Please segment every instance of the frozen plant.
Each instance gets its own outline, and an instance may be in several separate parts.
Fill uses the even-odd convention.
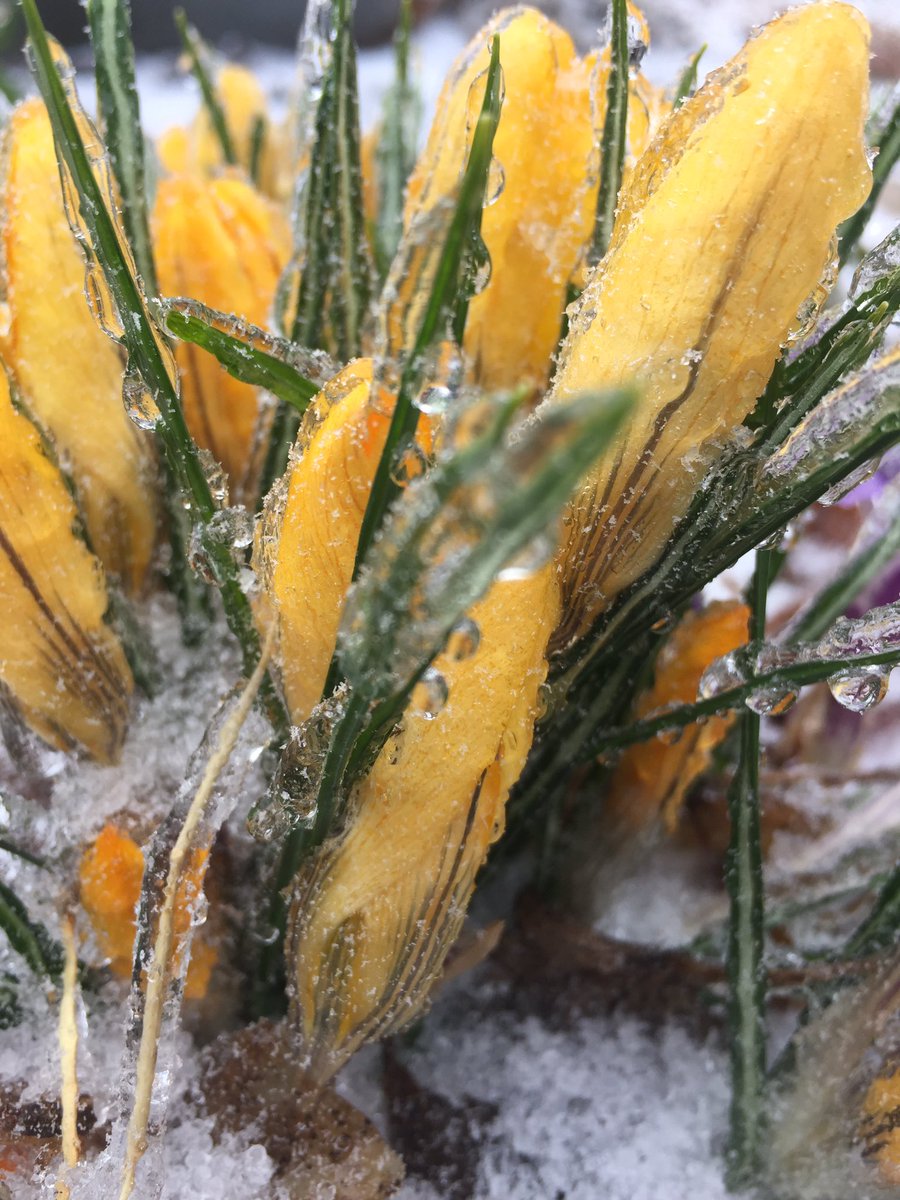
[[[16,104],[4,126],[0,415],[0,585],[5,615],[0,658],[13,793],[49,792],[50,767],[93,760],[108,790],[149,724],[147,698],[174,692],[180,651],[155,656],[149,634],[170,593],[194,667],[176,681],[207,729],[169,799],[132,797],[93,837],[73,837],[49,796],[63,945],[11,886],[2,884],[0,920],[18,957],[4,994],[6,1022],[24,1020],[19,993],[29,970],[60,986],[62,1189],[75,1194],[157,1194],[182,1018],[228,1032],[201,1085],[221,1138],[252,1129],[273,1160],[272,1187],[333,1186],[335,1162],[352,1161],[354,1196],[382,1194],[399,1180],[397,1160],[327,1086],[359,1047],[402,1029],[426,1011],[489,855],[503,871],[507,848],[539,844],[543,882],[593,889],[680,817],[693,784],[716,763],[730,769],[727,985],[733,1061],[729,1180],[798,1188],[790,1105],[767,1104],[759,720],[786,711],[803,687],[825,680],[846,709],[875,707],[900,656],[900,601],[851,619],[842,615],[875,570],[860,559],[778,639],[767,638],[766,609],[786,524],[851,484],[900,439],[897,349],[882,346],[900,303],[896,234],[863,261],[846,303],[827,308],[839,264],[860,256],[858,212],[884,183],[899,148],[889,116],[874,178],[864,134],[868,110],[868,25],[852,6],[823,0],[778,16],[696,89],[697,58],[670,95],[653,87],[639,70],[650,33],[635,6],[613,0],[606,45],[580,58],[565,30],[527,6],[502,10],[476,37],[449,75],[424,150],[416,157],[418,99],[409,72],[410,4],[397,37],[397,77],[378,130],[359,137],[351,0],[310,2],[300,46],[300,95],[284,128],[269,121],[264,96],[247,71],[217,64],[181,14],[178,25],[205,103],[194,123],[161,139],[155,188],[145,159],[126,0],[87,0],[98,87],[97,125],[81,109],[69,58],[45,32],[34,0],[21,0],[39,96]],[[808,1014],[811,1031],[871,1009],[879,1018],[845,1039],[852,1085],[823,1145],[863,1187],[899,1176],[894,1053],[897,881],[891,874],[837,977],[863,999],[823,989]],[[122,1081],[92,1147],[79,1140],[76,1011],[119,975],[130,985]],[[702,604],[702,589],[750,550],[757,560],[746,603]],[[778,1098],[809,1089],[803,1039],[777,1075]],[[255,842],[221,832],[238,805]],[[18,839],[2,847],[32,863],[46,847]],[[213,867],[237,839],[238,878]],[[278,1121],[319,1148],[300,1155]],[[584,835],[598,851],[589,864],[572,849]],[[225,909],[238,934],[216,936]],[[767,1159],[768,1121],[780,1127]]]

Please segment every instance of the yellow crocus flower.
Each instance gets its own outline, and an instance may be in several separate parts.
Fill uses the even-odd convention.
[[[353,818],[345,836],[298,878],[293,894],[288,953],[294,974],[293,1011],[304,1042],[312,1077],[327,1079],[362,1042],[403,1026],[420,1011],[463,922],[476,877],[491,845],[503,832],[505,803],[530,751],[540,686],[546,674],[545,648],[559,613],[555,571],[549,565],[527,578],[496,583],[468,615],[479,631],[478,649],[469,658],[455,658],[453,640],[434,665],[447,683],[447,703],[432,719],[412,706],[351,799]]]
[[[140,898],[144,869],[144,856],[139,844],[112,823],[106,825],[83,853],[78,872],[80,901],[90,920],[99,950],[108,961],[112,973],[122,979],[130,979],[136,930],[136,911]],[[189,999],[201,999],[205,996],[218,956],[216,948],[202,935],[194,940],[185,978],[185,996]],[[175,934],[181,939],[190,928],[193,899],[204,878],[209,851],[199,850],[194,853],[189,870],[179,886],[176,903]]]
[[[284,129],[268,120],[265,94],[252,72],[236,64],[227,63],[217,72],[216,87],[238,166],[250,172],[254,131],[258,121],[265,123],[257,180],[258,188],[272,199],[285,200],[290,193],[291,181]],[[201,106],[190,126],[174,126],[165,132],[156,143],[162,167],[171,175],[193,174],[202,178],[216,174],[226,167],[221,146],[205,106]]]
[[[236,315],[259,326],[266,326],[281,270],[287,261],[289,246],[287,224],[281,214],[234,171],[209,180],[189,175],[161,180],[151,218],[160,291],[167,296],[186,296]],[[254,459],[260,430],[260,408],[257,390],[230,377],[209,354],[183,342],[176,347],[176,358],[182,377],[182,400],[189,429],[199,445],[209,450],[226,471],[235,501],[249,498],[258,464]]]
[[[85,298],[85,263],[70,230],[60,192],[59,173],[49,118],[42,102],[32,99],[15,108],[6,130],[2,187],[3,221],[2,239],[6,318],[0,337],[0,347],[24,403],[50,439],[63,466],[73,479],[90,544],[108,571],[118,576],[130,591],[137,591],[145,580],[154,550],[156,528],[155,473],[151,444],[127,416],[122,399],[123,366],[117,348],[99,328]]]
[[[623,837],[633,836],[662,819],[670,832],[675,828],[689,787],[708,767],[713,750],[722,742],[733,722],[733,714],[724,714],[685,728],[674,739],[658,738],[628,748],[615,766],[601,809],[604,849],[616,848]],[[638,720],[668,706],[693,702],[697,695],[700,679],[711,663],[746,642],[749,612],[745,605],[735,602],[713,603],[699,612],[689,612],[677,626],[656,659],[654,684],[638,698],[633,715]]]
[[[504,9],[475,37],[448,75],[426,145],[409,182],[404,219],[406,228],[454,192],[466,163],[489,57],[491,37],[500,34],[505,96],[493,148],[500,172],[490,185],[499,192],[483,213],[482,235],[491,259],[490,281],[470,303],[464,346],[477,383],[490,390],[525,383],[543,386],[559,335],[567,287],[592,236],[597,197],[597,152],[605,95],[604,64],[577,56],[569,34],[532,7]],[[650,127],[647,107],[638,102],[631,106],[630,138],[635,154],[643,150]]]
[[[871,183],[863,136],[868,94],[868,26],[858,11],[842,3],[817,3],[790,11],[767,26],[668,120],[636,168],[622,199],[611,246],[583,295],[561,355],[552,394],[555,404],[584,389],[637,380],[643,393],[638,410],[573,504],[563,563],[565,617],[557,638],[561,645],[583,634],[608,603],[653,564],[725,437],[743,421],[764,388],[784,344],[830,265],[835,227],[863,203]]]
[[[76,507],[59,470],[48,458],[37,429],[13,406],[5,370],[0,362],[0,604],[4,625],[3,649],[0,658],[0,683],[25,722],[47,742],[63,750],[82,750],[102,762],[115,762],[125,736],[132,682],[119,640],[103,622],[108,600],[102,568],[78,535]]]

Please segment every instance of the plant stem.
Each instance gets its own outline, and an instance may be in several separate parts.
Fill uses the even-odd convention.
[[[629,65],[628,30],[628,12],[626,0],[611,0],[611,17],[610,65],[606,96],[606,111],[601,142],[600,182],[593,240],[589,256],[591,265],[600,261],[605,254],[611,239],[623,173],[627,136]]]
[[[763,1091],[766,1071],[765,1021],[764,910],[760,826],[759,775],[760,717],[747,709],[740,717],[740,757],[728,798],[731,838],[726,860],[725,878],[730,901],[729,933],[727,963],[731,1041],[732,1091],[728,1161],[729,1185],[737,1188],[754,1182],[761,1166],[764,1123]],[[766,597],[771,575],[771,550],[759,550],[751,593],[750,639],[761,640],[765,632]]]

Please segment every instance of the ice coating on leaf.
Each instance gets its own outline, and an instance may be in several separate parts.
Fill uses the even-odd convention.
[[[36,429],[13,406],[5,372],[0,362],[0,596],[4,625],[0,680],[20,715],[44,740],[61,749],[81,749],[102,762],[116,761],[126,732],[132,679],[119,641],[104,622],[108,599],[102,568],[77,533],[78,521],[73,500],[59,471],[47,457]]]
[[[896,421],[900,415],[900,348],[894,348],[829,395],[813,409],[787,440],[763,465],[763,480],[771,480],[782,486],[812,474],[816,468],[846,454],[859,440],[861,432],[874,428],[882,421]]]
[[[900,270],[900,225],[894,229],[871,251],[865,256],[854,274],[850,290],[850,299],[859,297],[877,285],[884,277]]]
[[[277,769],[269,787],[265,801],[251,812],[248,824],[251,834],[260,841],[270,841],[285,834],[298,825],[311,826],[316,816],[322,773],[336,724],[345,714],[348,688],[342,683],[333,694],[319,701],[303,723],[292,728]]]
[[[726,655],[710,665],[701,678],[698,689],[699,698],[708,699],[753,682],[756,678],[809,663],[836,661],[835,673],[827,679],[834,698],[845,707],[855,711],[862,711],[880,702],[886,694],[891,664],[852,663],[854,658],[883,654],[900,648],[900,602],[870,609],[860,618],[839,618],[820,641],[792,646],[766,642],[752,642],[740,650]],[[793,695],[790,687],[776,682],[771,686],[756,688],[746,703],[755,711],[771,712],[780,708],[786,698]]]
[[[235,172],[208,180],[185,176],[160,181],[152,219],[160,291],[166,295],[191,297],[216,309],[231,312],[259,326],[267,322],[278,279],[288,255],[288,232],[281,215]],[[257,390],[232,378],[209,354],[189,343],[179,343],[175,356],[182,374],[182,398],[186,421],[197,443],[209,450],[226,469],[235,499],[245,499],[251,494],[256,465],[252,460],[259,417],[259,403]]]
[[[350,584],[363,515],[388,430],[394,397],[377,388],[373,397],[373,362],[365,358],[350,363],[323,391],[308,411],[285,482],[268,497],[253,559],[274,618],[278,623],[278,661],[284,693],[293,721],[303,722],[320,698],[334,650],[346,592]],[[420,421],[419,436],[426,447],[430,444],[426,421]]]
[[[487,388],[500,388],[528,381],[542,387],[558,337],[567,285],[591,236],[597,192],[596,132],[602,122],[593,99],[603,93],[603,67],[577,56],[569,34],[533,8],[517,7],[500,11],[476,36],[457,61],[443,89],[428,142],[409,181],[404,224],[409,236],[415,223],[454,194],[466,163],[493,35],[500,34],[504,100],[493,149],[502,184],[483,212],[482,234],[491,267],[490,281],[470,304],[464,345],[478,383]],[[638,103],[631,128],[633,148],[639,153],[647,139],[647,109]]]
[[[492,842],[502,833],[505,801],[530,749],[539,688],[546,674],[545,646],[557,617],[557,589],[552,566],[523,580],[496,584],[468,614],[481,631],[477,651],[462,661],[445,652],[433,663],[446,688],[446,702],[431,720],[411,709],[355,792],[350,805],[354,814],[346,835],[297,878],[292,901],[289,954],[293,975],[293,1008],[313,1076],[327,1079],[361,1043],[407,1024],[419,1012],[462,923],[476,875]]]
[[[862,132],[867,106],[868,30],[859,12],[840,3],[822,3],[790,11],[767,26],[666,121],[624,190],[609,252],[596,269],[572,317],[553,387],[553,403],[563,402],[576,389],[638,379],[644,392],[637,414],[572,507],[569,538],[563,559],[567,617],[557,637],[561,645],[582,634],[613,598],[653,564],[722,441],[753,407],[806,299],[815,291],[830,259],[835,226],[859,207],[871,185]]]
[[[62,466],[72,478],[91,545],[107,569],[118,576],[129,590],[136,592],[144,581],[154,549],[157,513],[153,488],[155,473],[151,443],[130,422],[122,404],[123,366],[119,351],[98,327],[85,299],[85,261],[71,234],[60,190],[60,177],[49,118],[42,102],[31,99],[16,108],[6,128],[3,164],[3,280],[8,317],[0,337],[0,347],[24,404],[52,441]]]

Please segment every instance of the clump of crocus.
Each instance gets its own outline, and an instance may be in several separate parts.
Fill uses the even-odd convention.
[[[147,1141],[158,1033],[180,999],[177,981],[189,953],[188,994],[214,991],[216,950],[191,935],[211,841],[237,798],[237,739],[257,695],[268,728],[253,756],[269,772],[267,797],[246,797],[252,832],[277,843],[278,864],[256,872],[231,899],[261,948],[243,967],[246,1003],[287,1015],[308,1077],[324,1084],[361,1044],[402,1028],[423,1011],[465,918],[480,870],[508,826],[525,843],[542,817],[544,866],[561,853],[554,832],[600,791],[607,809],[591,823],[600,855],[660,821],[671,828],[687,794],[733,726],[742,734],[733,812],[754,816],[758,728],[732,716],[758,687],[787,686],[896,662],[889,617],[806,647],[765,647],[758,574],[751,604],[695,604],[696,595],[723,569],[900,437],[891,359],[856,378],[900,303],[900,284],[889,254],[867,267],[875,289],[803,346],[828,292],[836,232],[864,201],[873,180],[865,149],[868,35],[864,19],[844,3],[815,3],[777,18],[682,103],[669,103],[630,61],[626,19],[647,30],[639,11],[615,0],[610,44],[582,58],[563,29],[527,6],[502,11],[477,35],[448,77],[427,142],[408,178],[404,123],[387,112],[375,161],[360,149],[348,5],[336,0],[325,37],[322,5],[310,5],[304,67],[316,73],[298,147],[280,153],[300,175],[289,189],[258,85],[239,68],[203,80],[207,104],[192,126],[164,137],[152,213],[139,143],[120,138],[131,93],[99,70],[99,118],[112,154],[78,106],[63,54],[46,40],[32,0],[23,1],[46,107],[29,100],[11,115],[3,168],[5,321],[0,406],[0,583],[8,614],[0,677],[18,715],[50,745],[114,763],[147,685],[130,621],[165,571],[193,637],[214,584],[249,678],[217,711],[146,866],[138,844],[109,824],[79,853],[79,895],[101,957],[133,985],[136,1090],[121,1194],[128,1197]],[[893,1104],[894,1076],[883,1072],[855,1114],[869,1129]],[[393,262],[384,262],[383,197],[397,197]],[[881,1125],[869,1149],[885,1179],[897,1165]],[[733,860],[753,865],[752,820],[736,829]],[[128,65],[95,22],[99,62]],[[600,779],[598,744],[629,747]],[[748,1012],[747,972],[734,971],[731,1000]],[[141,253],[131,256],[125,229],[150,231]],[[738,950],[763,933],[736,918]],[[87,257],[88,300],[81,293],[82,266],[69,222]],[[209,627],[203,651],[218,649],[223,624]],[[705,670],[725,682],[697,699]]]

